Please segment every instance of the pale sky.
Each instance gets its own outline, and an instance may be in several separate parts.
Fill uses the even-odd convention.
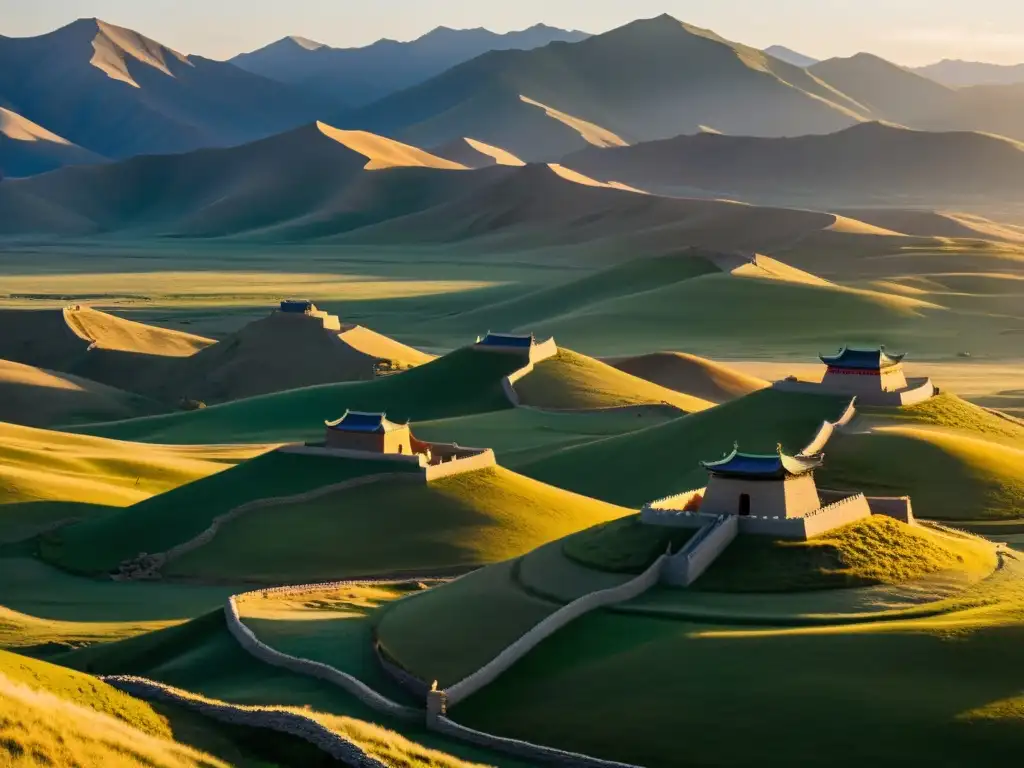
[[[131,28],[180,51],[225,59],[239,52],[256,48],[286,35],[302,35],[333,46],[362,46],[382,37],[409,40],[439,25],[461,28],[484,26],[500,33],[541,22],[599,33],[636,19],[669,13],[684,21],[713,29],[726,38],[758,47],[779,43],[820,59],[868,51],[905,65],[927,64],[945,57],[1008,63],[1024,63],[1024,3],[1019,0],[474,0],[194,0],[0,0],[0,34],[8,36],[37,35],[79,18],[93,16]]]

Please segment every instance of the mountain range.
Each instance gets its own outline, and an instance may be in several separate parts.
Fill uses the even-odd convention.
[[[982,85],[1008,85],[1024,83],[1024,64],[1006,65],[947,59],[913,70],[918,73],[950,87],[958,88]]]
[[[764,49],[765,53],[785,62],[805,68],[813,65],[819,62],[819,60],[806,55],[784,46],[778,45],[774,45]]]
[[[564,165],[598,179],[611,179],[654,191],[739,197],[761,200],[790,201],[801,197],[819,202],[840,201],[847,205],[892,204],[998,199],[1004,201],[1024,199],[1020,180],[1024,171],[1024,144],[983,133],[917,131],[872,121],[831,134],[788,138],[743,137],[704,133],[626,147],[582,150],[561,160]]]
[[[482,28],[457,30],[441,26],[409,43],[383,39],[368,46],[355,48],[334,48],[301,37],[287,37],[258,50],[238,55],[230,60],[235,65],[250,72],[293,85],[330,103],[358,107],[431,78],[458,64],[493,50],[527,50],[541,47],[555,41],[577,42],[587,38],[588,33],[560,29],[540,24],[524,30],[500,34]]]

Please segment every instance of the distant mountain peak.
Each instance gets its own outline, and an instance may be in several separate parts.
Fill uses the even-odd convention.
[[[300,36],[293,35],[284,38],[282,42],[287,41],[299,47],[310,51],[325,47],[325,44]]]
[[[765,53],[787,63],[804,68],[817,64],[820,60],[811,57],[782,45],[773,45],[764,50]]]
[[[115,25],[96,19],[91,19],[97,30],[97,35],[92,41],[93,55],[89,63],[112,79],[124,82],[134,87],[139,87],[129,70],[128,60],[131,59],[151,67],[171,77],[175,77],[172,67],[175,61],[189,67],[193,66],[188,57],[133,30]]]

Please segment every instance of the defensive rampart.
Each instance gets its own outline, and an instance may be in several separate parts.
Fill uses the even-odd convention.
[[[493,467],[497,464],[496,457],[492,449],[468,448],[457,444],[423,443],[416,441],[418,445],[431,449],[431,458],[428,462],[427,455],[420,453],[409,455],[331,448],[309,445],[285,446],[278,450],[286,453],[394,463],[419,468],[418,473],[414,468],[411,472],[395,473],[402,475],[408,480],[419,479],[427,483],[446,477]]]
[[[665,563],[662,574],[662,582],[675,586],[688,586],[698,579],[739,534],[739,517],[732,515],[722,515],[706,525],[676,554],[669,557]]]
[[[224,610],[228,629],[240,646],[256,658],[270,665],[284,668],[296,673],[322,680],[339,687],[373,709],[404,720],[416,721],[423,719],[423,711],[394,702],[371,688],[353,676],[326,664],[299,658],[276,650],[260,641],[255,635],[241,620],[237,608],[236,599],[233,595],[227,600]]]
[[[555,611],[529,630],[480,669],[445,690],[448,703],[454,705],[491,683],[541,642],[579,617],[596,609],[635,598],[658,583],[666,557],[662,555],[644,573],[632,580],[616,587],[587,594]]]
[[[800,451],[800,455],[811,456],[821,453],[836,431],[846,426],[856,417],[857,397],[851,399],[843,413],[835,422],[824,421],[818,432],[809,444]]]
[[[355,768],[388,768],[388,764],[368,755],[362,748],[305,714],[276,708],[246,707],[208,700],[145,678],[126,676],[108,676],[100,678],[113,687],[137,698],[176,705],[223,723],[271,730],[300,738],[308,742],[345,765]]]
[[[937,389],[930,379],[924,378],[908,379],[908,388],[891,392],[862,392],[857,394],[856,398],[859,404],[866,406],[889,407],[901,407],[919,404],[937,395]],[[820,383],[800,381],[793,379],[785,379],[774,383],[772,387],[780,391],[810,394],[849,394],[845,392],[838,392]]]
[[[553,337],[544,342],[533,344],[529,349],[527,357],[527,365],[511,373],[502,380],[503,391],[513,406],[520,406],[520,398],[514,388],[514,384],[533,371],[535,365],[557,355],[558,351],[557,345]],[[521,347],[484,346],[477,344],[476,349],[503,354],[515,354],[522,355],[524,351]]]

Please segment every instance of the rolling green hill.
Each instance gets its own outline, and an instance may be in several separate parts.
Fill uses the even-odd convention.
[[[815,435],[824,420],[836,420],[847,407],[850,399],[836,396],[792,394],[767,388],[716,407],[640,431],[568,448],[517,467],[517,471],[551,484],[614,503],[633,506],[706,485],[706,473],[698,463],[703,460],[713,460],[728,452],[736,441],[746,451],[770,451],[779,443],[792,452],[800,451]]]
[[[488,353],[464,348],[408,371],[370,381],[323,385],[246,399],[185,413],[76,428],[82,432],[124,440],[178,444],[241,442],[281,442],[322,438],[323,422],[340,416],[345,410],[384,411],[394,420],[423,420],[500,410],[511,406],[501,386],[503,377],[524,365],[524,360],[514,355]]]

